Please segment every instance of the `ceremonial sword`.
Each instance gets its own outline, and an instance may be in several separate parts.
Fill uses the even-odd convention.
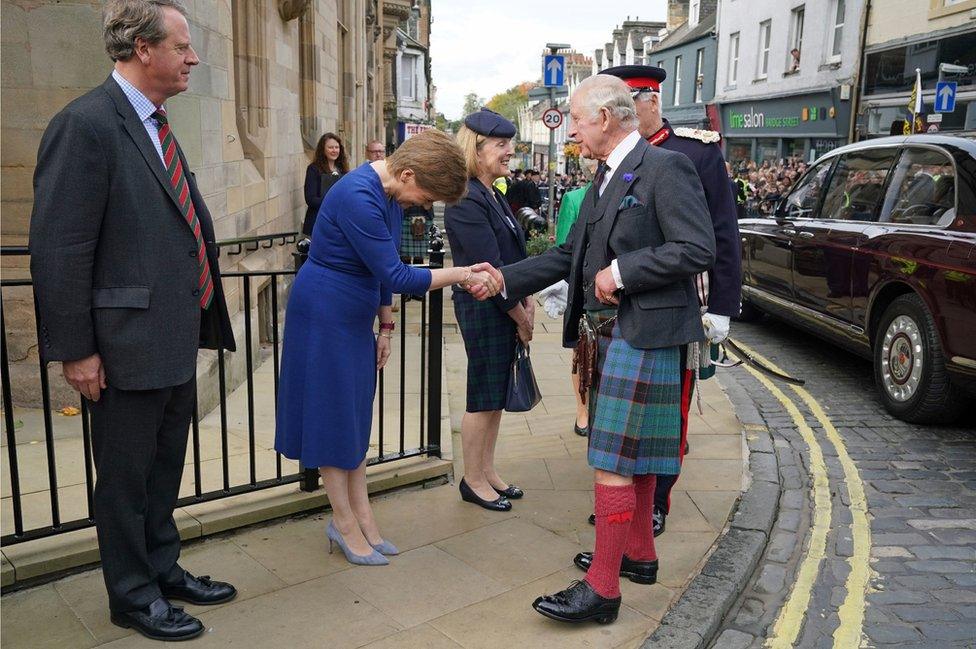
[[[719,343],[722,356],[718,361],[713,361],[713,365],[726,368],[735,367],[744,363],[755,369],[763,374],[783,381],[793,385],[803,386],[806,381],[784,374],[769,367],[744,350],[730,338],[726,338],[723,342]],[[728,362],[728,353],[729,349],[739,360],[735,362]]]

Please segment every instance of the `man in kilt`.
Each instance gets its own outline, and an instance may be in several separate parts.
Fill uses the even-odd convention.
[[[627,84],[615,77],[597,74],[580,83],[570,103],[571,135],[581,146],[582,156],[600,161],[592,187],[583,199],[580,214],[565,243],[542,254],[494,271],[508,299],[528,295],[566,278],[570,294],[564,317],[564,346],[578,346],[577,358],[585,362],[595,344],[588,461],[595,471],[596,552],[578,554],[574,561],[587,575],[559,593],[538,597],[532,605],[541,614],[560,621],[610,623],[616,619],[620,604],[619,576],[641,583],[655,583],[658,566],[652,531],[652,517],[655,476],[678,474],[681,425],[680,347],[705,338],[693,278],[710,267],[714,260],[715,240],[702,187],[691,161],[686,156],[649,145],[639,134],[636,110]]]

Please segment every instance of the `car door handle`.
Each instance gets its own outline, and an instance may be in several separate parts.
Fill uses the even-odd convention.
[[[780,233],[788,235],[797,235],[797,230],[793,229],[782,229],[781,228]]]
[[[805,231],[801,231],[797,234],[800,238],[811,239],[815,237],[815,234],[811,232]]]

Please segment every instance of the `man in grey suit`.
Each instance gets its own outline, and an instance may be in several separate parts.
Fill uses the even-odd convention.
[[[30,232],[31,268],[38,308],[43,361],[62,361],[64,377],[90,402],[96,471],[95,519],[112,622],[161,641],[186,639],[203,633],[202,622],[168,603],[170,598],[208,605],[232,599],[237,593],[232,585],[192,575],[179,566],[180,538],[173,516],[185,460],[188,429],[196,398],[195,372],[198,347],[234,349],[234,340],[221,285],[212,221],[166,116],[164,101],[187,89],[190,69],[200,61],[192,48],[184,7],[176,0],[110,0],[104,11],[106,49],[116,66],[104,84],[70,103],[50,122],[40,145],[34,181],[35,199]]]
[[[580,143],[583,156],[600,161],[592,187],[583,200],[579,216],[564,245],[495,272],[509,298],[524,297],[565,278],[570,288],[564,319],[564,346],[575,346],[580,337],[596,343],[587,462],[595,469],[596,552],[577,554],[575,564],[587,572],[585,579],[558,593],[537,598],[533,605],[540,614],[564,622],[614,622],[620,607],[619,576],[644,584],[655,583],[658,566],[652,531],[652,516],[655,475],[679,472],[681,346],[705,339],[692,277],[708,269],[714,261],[715,239],[704,194],[694,166],[686,156],[650,145],[640,137],[635,107],[626,83],[615,77],[597,74],[581,82],[570,101],[571,135]],[[576,349],[585,370],[587,344]]]

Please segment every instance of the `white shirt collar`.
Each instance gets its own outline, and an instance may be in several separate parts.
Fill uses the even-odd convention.
[[[146,97],[143,93],[120,74],[117,70],[113,69],[112,73],[112,77],[118,84],[134,109],[141,122],[146,121],[157,109],[153,102]]]
[[[634,130],[625,137],[611,152],[607,158],[606,163],[609,168],[607,172],[609,177],[620,165],[624,159],[634,148],[641,139],[640,134],[638,130]]]

